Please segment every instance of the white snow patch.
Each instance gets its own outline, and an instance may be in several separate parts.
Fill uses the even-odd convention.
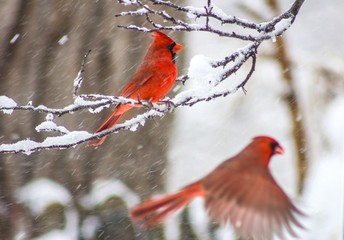
[[[271,33],[261,33],[261,35],[265,35],[268,34],[268,36],[270,36],[272,40],[272,42],[276,42],[276,39],[277,35],[289,28],[291,28],[290,27],[292,23],[292,19],[290,18],[286,19],[284,19],[279,22],[275,27],[274,31],[270,32]],[[262,27],[264,24],[263,22]]]
[[[80,141],[81,141],[92,136],[92,134],[85,131],[76,131],[72,132],[69,132],[62,136],[48,137],[42,142],[36,142],[29,139],[26,140],[22,140],[12,144],[4,144],[0,145],[0,151],[5,152],[21,152],[21,151],[28,155],[32,153],[36,149],[41,147],[42,148],[50,146],[57,146],[66,147],[67,145],[71,145],[76,144]]]
[[[193,96],[194,97],[201,97],[210,92],[211,89],[215,87],[218,83],[220,77],[223,72],[223,68],[213,68],[211,64],[212,64],[213,60],[209,58],[202,55],[196,55],[191,59],[188,74],[189,78],[188,83],[189,85],[190,81],[193,86],[191,90],[184,91],[177,95],[173,100],[181,101],[187,97]]]
[[[109,100],[107,99],[103,99],[95,101],[91,101],[85,100],[85,99],[81,97],[77,97],[74,102],[75,105],[80,106],[95,105],[107,102]],[[103,105],[94,109],[95,108],[89,108],[88,111],[92,113],[97,113],[101,112],[104,108],[107,108],[111,105],[109,104],[105,104],[107,105]],[[74,86],[76,84],[75,80],[74,82]]]
[[[55,118],[54,117],[52,113],[48,113],[45,119],[47,120],[45,121],[51,121]]]
[[[164,231],[166,240],[175,240],[180,239],[180,224],[181,218],[180,214],[173,214],[173,215],[166,219],[164,228],[165,232]]]
[[[107,101],[103,99],[102,100],[92,101],[85,100],[85,99],[79,96],[75,99],[74,104],[78,106],[83,106],[93,104],[101,103]],[[78,77],[74,80],[74,87],[78,85],[78,82],[76,80]]]
[[[205,237],[203,236],[207,236],[207,239],[210,239],[209,232],[209,218],[207,213],[205,209],[204,200],[203,198],[195,198],[189,205],[189,211],[191,222],[190,222],[194,229],[197,229],[197,232],[194,233],[198,236],[199,240]]]
[[[304,231],[300,237],[309,240],[316,239],[320,236],[331,236],[331,239],[342,239],[343,233],[343,214],[337,214],[343,212],[344,192],[343,194],[344,178],[343,172],[344,166],[343,160],[344,152],[344,130],[343,126],[344,118],[344,96],[338,96],[326,107],[325,111],[321,112],[322,116],[321,121],[321,133],[325,135],[323,142],[326,143],[322,150],[317,152],[317,154],[313,160],[309,171],[309,175],[306,182],[303,200],[307,208],[307,218],[305,218],[306,227],[312,231]]]
[[[137,1],[135,0],[120,0],[120,4],[121,3],[127,6],[129,5],[133,5],[137,4]]]
[[[307,207],[307,216],[305,219],[305,226],[312,231],[304,231],[303,233],[302,239],[318,239],[318,236],[332,236],[332,239],[341,239],[342,235],[343,214],[338,214],[343,212],[343,200],[344,202],[343,189],[344,182],[343,171],[344,167],[343,160],[344,152],[343,150],[341,156],[335,153],[323,155],[310,169],[310,174],[306,183],[303,201]]]
[[[129,208],[139,203],[139,198],[136,193],[135,193],[122,182],[116,179],[104,179],[102,180],[96,180],[93,184],[90,194],[82,200],[85,207],[92,208],[105,202],[110,198],[114,196],[117,196],[123,199],[126,203]]]
[[[62,136],[48,137],[40,144],[43,148],[45,146],[58,145],[70,145],[78,143],[78,142],[83,140],[92,136],[93,135],[85,131],[72,131],[74,132],[69,132]]]
[[[153,116],[158,116],[162,117],[163,115],[164,114],[160,112],[153,109],[149,110],[149,111],[139,115],[131,119],[127,120],[124,123],[115,125],[120,128],[123,127],[131,131],[136,131],[139,126],[139,125],[144,126],[147,118]],[[167,107],[165,106],[160,106],[156,108],[158,108],[162,110]]]
[[[26,154],[29,155],[34,151],[32,150],[39,146],[39,143],[36,142],[29,139],[25,139],[27,140],[22,140],[12,144],[1,144],[0,147],[0,151],[5,151],[3,152],[12,151],[18,152],[22,151]]]
[[[196,15],[202,15],[206,14],[206,9],[203,7],[185,6],[187,7],[183,7],[188,10],[187,15],[189,18],[194,19],[198,16]],[[218,18],[223,19],[228,19],[229,17],[221,8],[216,6],[217,5],[211,5],[211,13],[212,13],[218,17]]]
[[[215,239],[218,240],[228,239],[232,240],[236,239],[234,230],[233,230],[232,226],[228,223],[225,224],[220,226],[215,232]]]
[[[36,126],[35,130],[38,132],[47,131],[45,132],[57,131],[63,133],[69,133],[69,131],[63,126],[57,126],[56,123],[55,123],[51,121],[46,121],[44,122],[43,122],[37,126]]]
[[[101,223],[100,222],[99,218],[96,216],[88,216],[83,222],[81,228],[81,234],[84,239],[95,239],[96,236],[95,235],[96,231],[99,227]]]
[[[29,208],[36,216],[42,214],[47,207],[55,203],[58,203],[65,206],[71,203],[71,196],[67,189],[63,186],[49,179],[44,178],[40,178],[30,182],[23,187],[18,190],[17,195],[19,200],[29,206]]]
[[[217,16],[222,19],[227,19],[229,18],[227,14],[222,10],[223,9],[214,5],[210,6],[212,7],[211,12]]]
[[[36,238],[33,239],[35,240],[75,240],[75,238],[72,238],[69,234],[62,230],[53,230]]]
[[[196,31],[202,28],[204,28],[204,24],[190,24],[192,23],[188,24],[189,28],[190,28]],[[175,26],[170,28],[174,30],[174,31],[183,30],[184,30],[184,27],[180,26]]]
[[[6,114],[10,114],[14,111],[11,109],[1,109],[2,108],[12,108],[17,106],[17,103],[12,99],[6,96],[0,96],[0,108],[2,112],[3,111]]]
[[[74,86],[73,94],[73,98],[76,98],[76,95],[77,91],[80,87],[82,83],[82,81],[83,79],[81,70],[80,70],[77,75],[73,82],[73,88]]]
[[[130,131],[135,132],[137,129],[139,125],[140,124],[132,124],[129,128]]]
[[[149,12],[147,9],[143,8],[140,9],[136,10],[138,11],[133,11],[133,13],[142,14],[150,13]]]
[[[150,29],[145,27],[140,27],[140,30],[146,32],[150,32]],[[128,28],[132,28],[135,29],[138,27],[135,25],[129,25]]]
[[[211,89],[217,81],[216,80],[220,78],[222,72],[224,71],[220,68],[216,68],[212,67],[212,62],[214,61],[210,58],[203,55],[196,55],[191,59],[189,68],[188,73],[190,80],[196,80],[199,86],[204,88]]]
[[[196,20],[197,16],[198,15],[205,14],[205,9],[203,8],[199,8],[192,6],[187,6],[184,8],[188,10],[187,15],[190,19],[192,19]]]

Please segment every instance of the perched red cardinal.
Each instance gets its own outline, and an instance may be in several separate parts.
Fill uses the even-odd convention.
[[[143,60],[143,62],[137,71],[121,92],[120,96],[137,100],[143,100],[153,102],[157,102],[166,96],[166,95],[172,87],[175,82],[177,75],[177,68],[175,62],[176,53],[182,50],[183,46],[175,42],[162,32],[156,31],[152,33],[153,40]],[[123,113],[134,107],[141,107],[141,105],[123,104],[119,104],[101,126],[95,131],[97,133],[114,126]],[[105,140],[106,136],[93,141],[90,141],[88,145],[96,146],[102,144]]]
[[[148,200],[132,208],[130,213],[133,220],[138,222],[142,222],[146,227],[161,223],[173,213],[184,208],[190,201],[197,197],[203,197],[205,200],[205,206],[210,216],[215,220],[219,222],[226,222],[230,221],[234,228],[241,237],[251,239],[270,240],[275,234],[283,238],[282,230],[286,229],[291,235],[296,236],[293,229],[294,225],[300,228],[304,228],[297,219],[297,215],[304,215],[301,211],[296,208],[292,202],[284,192],[278,185],[271,174],[268,167],[271,157],[276,154],[282,154],[284,151],[277,141],[270,137],[266,136],[258,136],[238,154],[219,165],[215,170],[203,178],[181,189],[179,192],[155,199]]]

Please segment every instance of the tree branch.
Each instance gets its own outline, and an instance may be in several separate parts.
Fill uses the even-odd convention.
[[[294,21],[299,10],[305,0],[296,0],[290,9],[270,21],[257,24],[238,18],[234,16],[230,16],[225,13],[219,8],[209,2],[208,5],[203,8],[188,7],[182,7],[169,1],[153,0],[148,1],[155,6],[164,6],[176,11],[186,13],[190,18],[197,19],[205,18],[205,24],[189,24],[168,14],[166,11],[156,10],[138,0],[134,1],[130,1],[130,5],[137,6],[139,9],[135,11],[122,12],[116,15],[118,17],[131,15],[138,16],[143,15],[149,18],[149,15],[154,15],[160,17],[163,23],[164,22],[172,24],[173,25],[161,25],[151,21],[147,21],[152,25],[152,28],[148,28],[134,25],[125,26],[121,25],[119,27],[127,29],[132,29],[145,32],[149,32],[157,30],[192,31],[203,31],[213,33],[221,36],[235,38],[246,41],[260,41],[273,39],[283,34],[290,26]],[[210,19],[218,20],[222,25],[227,24],[232,24],[237,25],[245,29],[256,30],[255,35],[247,34],[240,34],[233,32],[226,32],[212,27],[209,22]],[[128,5],[129,1],[123,1],[119,0],[120,3]],[[276,31],[278,24],[284,25]]]
[[[77,96],[77,93],[79,89],[81,86],[82,82],[84,78],[84,71],[85,65],[87,58],[91,51],[91,49],[87,51],[87,52],[84,56],[84,58],[82,62],[80,70],[77,76],[74,81],[73,96],[74,100]]]
[[[14,100],[5,96],[0,96],[0,111],[10,114],[14,111],[31,111],[48,114],[47,119],[36,127],[36,131],[47,131],[56,132],[59,136],[47,137],[42,143],[31,140],[22,140],[12,144],[0,144],[0,153],[17,153],[22,152],[27,154],[44,149],[62,149],[69,148],[94,139],[123,130],[135,131],[139,126],[143,126],[148,119],[155,117],[162,117],[179,107],[191,107],[197,103],[211,101],[220,97],[225,97],[236,92],[241,88],[246,95],[245,86],[255,70],[258,48],[263,41],[272,40],[281,35],[292,25],[304,0],[296,0],[289,10],[269,21],[257,24],[226,14],[209,0],[204,8],[197,8],[188,6],[183,7],[169,1],[149,0],[152,7],[139,0],[117,0],[122,4],[135,6],[139,9],[120,13],[116,16],[144,16],[151,27],[144,27],[135,25],[119,26],[124,28],[147,32],[158,30],[191,31],[203,31],[226,37],[234,38],[250,42],[244,47],[239,49],[220,60],[210,60],[204,57],[200,57],[192,64],[197,56],[192,59],[188,73],[177,78],[178,82],[184,83],[191,79],[196,81],[203,78],[204,82],[203,86],[198,89],[185,90],[171,99],[164,99],[156,104],[119,97],[90,94],[78,95],[78,91],[84,79],[84,70],[89,51],[85,55],[81,64],[80,70],[73,83],[73,104],[57,109],[44,106],[32,106],[32,102],[23,106],[18,106]],[[97,113],[106,107],[119,104],[140,104],[147,108],[146,112],[100,133],[92,134],[85,131],[70,131],[62,126],[57,126],[53,121],[53,116],[59,117],[63,115],[83,110],[87,110],[93,113]],[[243,81],[230,89],[224,90],[219,90],[215,87],[238,71],[249,59],[252,59],[251,67]],[[204,18],[204,24],[191,24],[174,17],[166,11],[156,10],[163,6],[171,10],[185,13],[192,19]],[[243,34],[223,31],[214,27],[211,20],[219,21],[223,24],[233,24],[249,30],[249,33]],[[209,76],[205,77],[197,73],[199,63],[209,70]],[[153,20],[152,15],[159,17],[165,25],[161,25]]]

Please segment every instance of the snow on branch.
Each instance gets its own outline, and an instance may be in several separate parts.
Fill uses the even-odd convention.
[[[135,11],[122,12],[116,15],[117,17],[124,16],[145,16],[147,20],[152,26],[149,28],[133,25],[124,26],[120,25],[119,27],[147,32],[158,30],[191,31],[201,31],[213,33],[221,36],[241,39],[247,41],[261,41],[275,38],[283,34],[290,26],[294,21],[299,10],[305,0],[296,0],[289,10],[269,21],[257,24],[234,16],[230,16],[225,13],[219,8],[213,4],[211,0],[208,0],[206,5],[202,8],[197,8],[190,6],[183,7],[169,1],[155,0],[148,0],[153,6],[153,8],[139,0],[135,0],[131,1],[127,0],[118,0],[118,2],[127,5],[135,6],[139,9]],[[230,24],[236,25],[248,29],[257,31],[253,34],[239,34],[235,32],[228,32],[221,29],[218,29],[210,24],[210,19],[214,19],[220,21],[221,25]],[[201,24],[196,24],[188,23],[182,20],[172,16],[165,11],[158,10],[161,5],[177,12],[184,12],[190,18],[194,20],[204,18],[205,22]],[[164,22],[168,24],[162,25],[157,23],[151,19],[151,15],[157,16]]]
[[[290,9],[270,21],[258,24],[226,14],[209,0],[203,8],[197,8],[190,6],[183,7],[169,1],[155,0],[149,0],[150,5],[146,4],[139,0],[117,0],[124,5],[136,6],[137,10],[122,12],[116,16],[144,16],[152,27],[148,28],[135,25],[119,26],[123,28],[147,32],[158,30],[191,31],[204,31],[221,36],[242,39],[247,45],[227,55],[224,59],[214,60],[201,55],[195,56],[191,59],[188,73],[180,77],[176,80],[183,83],[193,80],[198,82],[198,87],[183,91],[171,99],[166,98],[157,103],[152,103],[128,99],[123,97],[107,96],[96,94],[86,94],[78,95],[78,91],[84,80],[84,69],[90,50],[86,53],[81,64],[80,70],[73,82],[73,90],[72,94],[74,102],[62,108],[50,108],[44,105],[34,106],[31,101],[27,105],[19,106],[12,98],[5,96],[0,96],[0,111],[6,114],[10,114],[14,111],[33,111],[39,113],[47,114],[46,119],[36,127],[36,132],[55,132],[57,136],[50,136],[41,142],[28,139],[9,144],[0,144],[0,153],[17,153],[21,152],[26,154],[45,149],[64,149],[74,147],[82,143],[102,137],[106,135],[124,130],[136,131],[139,126],[143,126],[148,119],[156,117],[162,117],[178,107],[190,107],[200,102],[211,101],[220,97],[225,97],[236,92],[241,89],[246,93],[245,86],[255,70],[258,47],[264,40],[273,40],[287,30],[293,22],[304,0],[296,0]],[[71,114],[78,111],[87,110],[92,113],[98,113],[104,108],[118,104],[141,104],[148,110],[144,113],[104,131],[94,134],[84,131],[71,131],[63,126],[58,126],[54,121],[54,117],[59,117],[66,114]],[[218,90],[217,86],[239,70],[246,62],[250,62],[251,66],[245,78],[237,85],[226,90]],[[218,21],[223,25],[233,24],[249,30],[249,34],[240,34],[233,32],[226,32],[211,25],[210,19]],[[179,12],[185,13],[189,18],[194,19],[205,18],[204,24],[192,24],[180,19],[176,18],[165,11],[158,10],[161,6]],[[152,20],[151,15],[160,17],[166,25],[160,25]]]

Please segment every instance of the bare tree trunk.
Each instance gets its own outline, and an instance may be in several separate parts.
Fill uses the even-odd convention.
[[[281,37],[276,40],[276,57],[280,66],[282,74],[283,79],[289,87],[290,91],[286,98],[287,105],[291,115],[292,127],[292,133],[294,137],[296,153],[297,155],[298,179],[297,184],[298,193],[301,194],[303,189],[305,179],[307,172],[308,167],[307,154],[306,150],[307,148],[305,127],[304,126],[304,121],[300,116],[301,112],[302,112],[299,100],[297,96],[297,90],[295,86],[295,80],[292,73],[292,62],[287,52],[287,45],[283,37]],[[274,12],[275,14],[279,14],[280,12],[279,6],[277,0],[268,0],[267,2],[270,7]]]

